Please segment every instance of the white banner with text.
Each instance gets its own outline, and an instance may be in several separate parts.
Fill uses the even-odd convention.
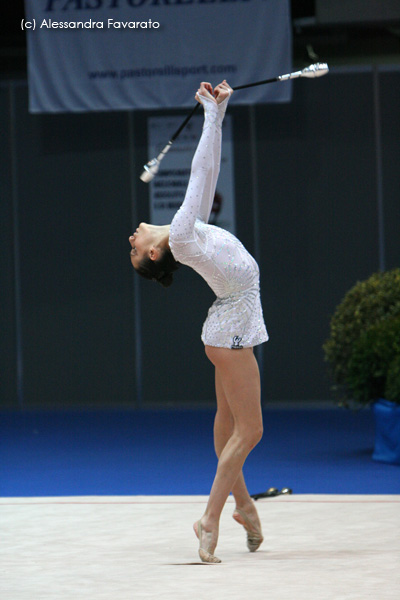
[[[234,87],[291,72],[291,29],[289,0],[25,0],[26,16],[20,26],[27,31],[28,55],[28,74],[31,112],[72,112],[190,107],[200,81],[210,81],[214,86],[225,78]],[[231,103],[240,104],[290,101],[291,81],[245,89],[235,94]]]

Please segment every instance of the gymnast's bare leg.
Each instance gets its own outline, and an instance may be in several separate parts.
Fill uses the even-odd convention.
[[[218,408],[221,412],[216,421],[216,448],[219,458],[217,470],[205,512],[199,522],[194,525],[197,535],[201,534],[201,558],[206,562],[220,562],[214,553],[218,540],[220,514],[232,489],[236,491],[238,508],[248,511],[255,525],[259,525],[257,514],[246,489],[242,473],[242,467],[249,453],[261,439],[263,430],[260,396],[260,379],[258,366],[252,348],[236,350],[206,346],[206,354],[215,367],[219,403]]]
[[[236,506],[233,517],[237,522],[244,526],[247,532],[247,544],[250,551],[252,552],[256,551],[263,541],[262,530],[261,525],[255,505],[249,494],[244,478],[242,469],[231,490],[235,500]],[[227,442],[232,435],[234,427],[234,418],[229,406],[223,386],[222,379],[218,369],[215,369],[215,383],[217,402],[217,411],[214,424],[214,441],[215,451],[219,459],[221,453]]]

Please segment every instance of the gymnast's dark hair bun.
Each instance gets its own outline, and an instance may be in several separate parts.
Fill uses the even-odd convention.
[[[168,287],[172,285],[173,281],[173,274],[171,273],[169,273],[162,276],[154,280],[157,281],[159,283],[164,287]]]
[[[158,260],[154,261],[147,257],[142,260],[139,266],[135,269],[138,274],[147,279],[155,281],[159,283],[164,287],[169,287],[173,282],[173,272],[177,270],[180,266],[179,262],[175,260],[170,249],[168,247],[163,253]]]

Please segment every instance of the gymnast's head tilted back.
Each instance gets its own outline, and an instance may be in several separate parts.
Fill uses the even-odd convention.
[[[173,273],[179,268],[180,263],[176,261],[169,247],[168,241],[169,237],[169,225],[163,226],[155,226],[144,223],[140,223],[134,234],[129,239],[132,248],[130,253],[131,263],[137,273],[143,277],[158,282],[164,287],[169,287],[173,281]]]

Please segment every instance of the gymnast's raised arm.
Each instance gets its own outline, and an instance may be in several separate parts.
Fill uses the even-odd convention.
[[[196,98],[204,107],[205,118],[202,135],[193,159],[190,177],[184,201],[181,207],[175,216],[173,222],[173,234],[177,241],[188,241],[193,239],[195,222],[197,217],[206,223],[210,217],[220,167],[221,147],[221,127],[228,100],[232,91],[228,84],[224,81],[213,90],[210,83],[202,82],[196,94]]]

